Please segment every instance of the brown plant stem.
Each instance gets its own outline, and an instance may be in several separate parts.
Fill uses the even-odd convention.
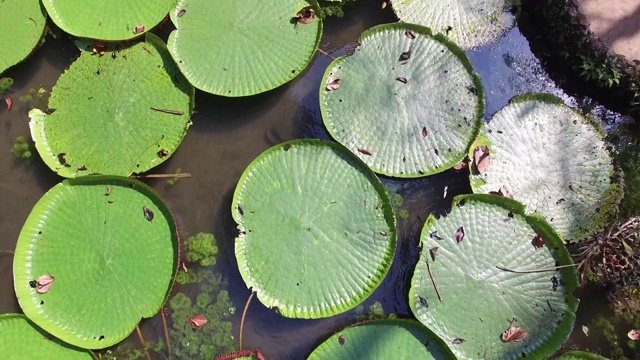
[[[243,337],[244,323],[247,311],[250,303],[252,299],[255,294],[254,290],[250,295],[246,303],[243,311],[240,325],[239,336],[239,350],[242,351],[243,347]]]
[[[167,323],[165,315],[165,308],[161,308],[161,316],[163,327],[168,356],[168,360],[171,360],[172,358],[171,348],[169,335],[168,332]]]
[[[336,58],[323,50],[319,48],[318,47],[317,51],[326,56],[334,60],[336,59]]]
[[[434,278],[431,271],[430,266],[428,261],[426,261],[428,273],[435,290],[439,300],[441,303],[443,300],[441,293],[440,293]]]
[[[138,179],[151,178],[184,178],[191,177],[191,173],[176,173],[172,174],[153,174],[133,175],[130,177]]]
[[[151,358],[149,352],[147,351],[146,344],[138,324],[137,326],[136,324],[136,332],[140,343],[145,354],[145,356],[146,360],[151,360]]]
[[[0,250],[0,254],[4,254],[13,255],[15,254],[14,251],[8,250]]]
[[[499,265],[496,265],[496,269],[497,268],[504,271],[515,273],[536,273],[552,271],[556,271],[563,268],[574,267],[578,266],[576,265],[578,264],[572,264],[568,265],[563,265],[555,267],[549,268],[536,269],[528,270],[524,270],[510,269],[503,267]]]

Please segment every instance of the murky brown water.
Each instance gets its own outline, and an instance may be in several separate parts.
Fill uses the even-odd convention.
[[[153,169],[152,173],[174,173],[178,168],[193,175],[170,186],[163,180],[147,180],[168,203],[176,216],[181,236],[185,238],[200,232],[211,232],[217,237],[220,250],[217,268],[228,279],[231,298],[238,310],[233,318],[235,335],[237,339],[241,311],[249,294],[239,274],[233,253],[233,241],[237,229],[230,215],[231,200],[237,181],[247,165],[262,152],[271,146],[291,139],[309,137],[329,139],[320,119],[318,92],[322,75],[332,59],[318,53],[306,71],[292,82],[265,94],[244,98],[229,99],[198,92],[196,96],[196,113],[193,117],[193,124],[178,150],[160,167]],[[29,136],[28,117],[29,105],[18,100],[30,90],[42,86],[49,91],[63,70],[79,55],[71,41],[57,41],[50,38],[29,60],[5,73],[16,81],[8,95],[15,100],[11,113],[0,107],[0,155],[0,249],[10,250],[14,248],[22,225],[34,204],[51,187],[62,180],[48,169],[37,157],[33,164],[27,165],[9,154],[17,135]],[[406,219],[398,218],[399,245],[391,271],[381,286],[364,305],[367,309],[374,301],[380,301],[386,313],[396,313],[406,318],[411,314],[406,302],[411,273],[417,259],[417,241],[423,222],[430,213],[443,214],[448,208],[454,195],[471,191],[464,175],[448,171],[442,174],[411,181],[382,179],[388,189],[405,197],[403,207],[410,214]],[[546,91],[562,96],[570,105],[581,106],[586,100],[569,97],[548,78],[529,49],[526,39],[515,28],[502,39],[478,51],[467,52],[475,68],[482,76],[487,98],[487,118],[506,104],[512,96],[533,91]],[[323,320],[295,320],[283,318],[254,299],[250,306],[245,325],[244,348],[258,348],[269,359],[298,359],[306,357],[316,344],[353,320],[353,315],[349,313]],[[334,56],[340,56],[353,46],[362,31],[376,24],[396,21],[390,9],[380,10],[380,0],[363,1],[343,19],[328,19],[320,48]],[[13,290],[11,254],[0,253],[0,313],[20,312]],[[152,338],[160,335],[160,322],[157,318],[143,322],[145,336]],[[606,126],[610,126],[618,120],[618,115],[597,107]],[[576,329],[589,317],[590,311],[582,306]],[[447,197],[443,198],[444,186],[448,186]],[[46,102],[42,101],[37,105],[46,107]],[[573,339],[581,341],[579,333]]]

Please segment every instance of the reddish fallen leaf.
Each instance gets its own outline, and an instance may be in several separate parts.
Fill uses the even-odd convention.
[[[463,161],[461,161],[453,167],[455,171],[456,170],[460,170],[467,167],[467,162]]]
[[[154,214],[151,209],[150,209],[145,206],[143,206],[143,214],[146,220],[150,222],[153,220],[154,216]]]
[[[510,199],[513,199],[513,195],[509,189],[505,188],[507,187],[503,185],[498,191],[499,194]]]
[[[340,86],[339,81],[340,83],[340,78],[330,76],[326,85],[326,90],[329,91],[337,90]]]
[[[181,266],[183,271],[186,273],[188,273],[188,269],[183,261],[182,263],[181,261]]]
[[[13,103],[11,98],[7,97],[6,96],[5,101],[7,109],[7,111],[10,111],[12,107],[12,103]]]
[[[425,137],[428,135],[428,132],[425,126],[424,128],[423,126],[422,131],[422,136]]]
[[[480,146],[475,148],[474,153],[474,157],[473,162],[475,169],[477,173],[481,174],[485,173],[488,168],[490,163],[490,159],[489,150],[487,146]]]
[[[405,36],[412,40],[416,38],[416,37],[410,30],[406,30],[405,32]]]
[[[436,257],[438,253],[439,247],[434,247],[430,249],[430,254],[433,261],[435,261]]]
[[[204,326],[207,322],[208,321],[206,317],[202,314],[198,314],[193,316],[188,319],[189,323],[194,330],[197,330]]]
[[[462,338],[456,338],[452,340],[452,344],[456,344],[455,345],[464,343],[466,340]]]
[[[340,335],[338,339],[340,345],[344,345],[345,343],[345,337],[342,335]]]
[[[134,34],[138,34],[144,32],[145,30],[145,26],[142,24],[140,24],[136,26],[133,31]]]
[[[405,61],[410,59],[412,52],[412,50],[410,49],[401,54],[398,60],[399,61]]]
[[[536,235],[532,241],[532,243],[536,248],[540,248],[544,246],[545,242],[544,238],[540,235]]]
[[[183,9],[181,10],[177,13],[177,17],[181,17],[185,15],[186,12],[187,11]]]
[[[372,155],[372,154],[369,150],[362,148],[358,148],[357,150],[361,153],[365,155]]]
[[[102,56],[105,54],[106,50],[106,43],[105,43],[101,41],[96,41],[92,51],[100,56]]]
[[[304,24],[308,24],[312,22],[315,18],[315,13],[313,9],[313,6],[309,6],[302,8],[297,14],[295,18],[296,18],[298,23]]]
[[[640,340],[640,330],[636,329],[633,329],[629,331],[628,334],[629,339],[636,341]]]
[[[523,331],[521,327],[511,327],[502,333],[501,337],[502,341],[507,342],[519,342],[521,341],[528,336],[528,332],[527,331]]]
[[[37,281],[37,284],[36,288],[38,293],[43,294],[48,292],[52,285],[55,280],[53,276],[47,274],[40,276]]]
[[[464,230],[463,226],[460,226],[457,230],[455,234],[455,239],[457,243],[460,243],[462,241],[463,241],[465,233]]]

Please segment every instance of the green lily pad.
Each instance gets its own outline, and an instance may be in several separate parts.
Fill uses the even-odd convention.
[[[387,192],[372,172],[352,154],[336,143],[316,140],[296,140],[272,147],[255,159],[244,172],[235,190],[232,206],[232,215],[238,224],[239,234],[235,243],[235,252],[241,275],[248,287],[253,289],[262,303],[269,307],[276,307],[280,314],[288,317],[309,318],[328,317],[351,309],[368,297],[381,283],[392,263],[396,245],[395,219]]]
[[[150,30],[158,24],[165,18],[175,0],[151,0],[139,1],[117,0],[94,0],[89,4],[82,3],[76,0],[43,0],[42,2],[54,23],[64,31],[75,36],[102,40],[117,41],[131,39],[139,36]]]
[[[316,0],[215,0],[179,0],[170,14],[171,18],[177,29],[170,34],[168,41],[168,47],[181,70],[195,87],[206,92],[229,97],[253,95],[275,88],[293,79],[303,71],[315,53],[322,34],[322,21],[317,17],[307,24],[299,23],[296,18],[298,12],[307,7],[317,5]]]
[[[27,57],[39,43],[45,28],[46,20],[46,13],[39,0],[5,0],[0,2],[0,14],[2,14],[2,21],[0,21],[0,57],[0,74],[10,67],[18,63]]]
[[[74,177],[95,173],[126,176],[147,171],[165,161],[175,150],[182,140],[191,124],[190,117],[193,106],[194,89],[181,75],[172,60],[163,42],[153,34],[148,34],[146,41],[125,49],[110,51],[102,57],[87,51],[83,53],[60,78],[52,90],[48,114],[35,108],[29,112],[31,133],[37,150],[44,161],[52,170],[64,177]]]
[[[393,8],[399,19],[404,22],[422,25],[429,27],[448,36],[463,49],[469,49],[481,46],[497,39],[507,30],[513,27],[515,23],[515,18],[511,11],[517,1],[511,0],[392,0]]]
[[[70,360],[83,359],[87,360],[94,359],[90,351],[76,348],[62,342],[43,331],[21,314],[1,314],[0,319],[0,351],[3,355],[3,359],[10,360],[29,360],[33,359]]]
[[[480,174],[476,170],[471,177],[472,188],[479,193],[495,192],[504,187],[517,200],[526,205],[528,213],[540,212],[565,240],[577,241],[589,236],[606,225],[610,208],[618,199],[616,183],[612,182],[614,171],[604,140],[604,132],[592,121],[564,105],[561,99],[548,94],[532,94],[514,98],[511,103],[497,113],[486,127],[484,135],[471,146],[469,154],[473,160],[475,148],[484,145],[489,149],[489,162],[486,171]]]
[[[407,320],[383,320],[381,321],[374,321],[350,327],[338,332],[317,347],[309,356],[308,360],[333,359],[451,359],[456,359],[441,341],[418,322]]]
[[[457,357],[463,359],[545,359],[559,348],[569,336],[574,325],[578,301],[571,293],[579,286],[575,268],[562,241],[540,215],[525,216],[523,205],[507,198],[493,195],[456,196],[451,212],[445,217],[437,219],[432,215],[427,220],[421,234],[422,253],[415,270],[409,295],[411,309],[416,317],[446,343]],[[556,265],[570,265],[554,271]],[[514,332],[509,337],[504,334],[508,331]],[[435,290],[436,284],[440,295]]]
[[[607,360],[607,358],[597,354],[587,352],[572,350],[574,351],[569,351],[556,358],[558,360]]]
[[[177,265],[178,243],[174,221],[168,208],[150,187],[138,181],[121,177],[89,176],[65,180],[48,191],[34,207],[21,231],[16,247],[14,261],[14,284],[19,303],[26,316],[43,329],[67,343],[84,348],[96,349],[108,347],[126,338],[133,330],[141,318],[149,318],[159,311],[168,294]]]
[[[460,162],[465,156],[469,145],[475,139],[480,123],[479,117],[484,110],[484,94],[478,77],[472,74],[472,68],[464,53],[442,35],[432,35],[428,28],[409,24],[388,24],[374,27],[364,32],[359,41],[361,45],[353,55],[339,58],[331,63],[325,73],[320,91],[321,110],[324,123],[331,135],[360,158],[376,172],[397,177],[419,177],[441,172]]]

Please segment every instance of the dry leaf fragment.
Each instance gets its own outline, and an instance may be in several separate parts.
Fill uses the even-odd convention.
[[[462,338],[456,338],[452,340],[452,344],[456,344],[455,345],[464,343],[466,340]]]
[[[387,4],[387,3],[388,2],[384,1],[383,0],[381,8],[384,9],[386,8]]]
[[[103,195],[108,196],[111,194],[112,190],[112,188],[111,187],[107,187],[106,190],[105,194]]]
[[[106,52],[106,45],[105,43],[100,41],[96,41],[94,47],[92,48],[92,52],[98,54],[99,56],[103,56]]]
[[[403,77],[400,77],[396,78],[396,80],[404,84],[408,83],[407,82],[407,79]]]
[[[340,83],[340,78],[334,77],[335,76],[330,76],[327,82],[326,86],[326,90],[329,91],[337,90],[340,86],[339,81]]]
[[[410,39],[412,40],[416,38],[416,37],[410,30],[406,30],[405,32],[405,36]]]
[[[38,293],[43,294],[48,292],[52,285],[55,280],[53,276],[46,274],[44,275],[43,275],[38,278],[36,288]]]
[[[424,128],[423,126],[422,131],[422,136],[425,137],[428,135],[428,132],[425,126]]]
[[[151,209],[150,209],[145,206],[143,206],[143,214],[146,220],[150,222],[153,220],[154,216],[154,215]]]
[[[640,340],[640,330],[636,329],[633,329],[629,331],[628,334],[629,339],[636,341]]]
[[[430,249],[430,254],[433,262],[434,260],[435,262],[436,257],[438,253],[439,247],[434,247]]]
[[[442,240],[442,237],[439,236],[437,232],[437,231],[437,230],[430,233],[430,237],[437,240]]]
[[[420,305],[421,305],[426,308],[430,307],[429,306],[427,300],[423,297],[422,296],[418,296],[419,298]]]
[[[296,18],[298,23],[304,24],[308,24],[312,22],[315,18],[315,13],[313,9],[313,6],[308,6],[303,8],[296,14],[295,18]]]
[[[344,345],[345,343],[345,337],[342,335],[340,335],[338,339],[340,345]]]
[[[12,107],[12,99],[8,97],[5,98],[5,102],[7,109],[7,111],[10,111]]]
[[[142,24],[136,25],[133,31],[134,34],[138,34],[144,32],[145,30],[145,26]]]
[[[498,191],[499,194],[510,199],[513,199],[513,195],[509,189],[505,186],[503,185]]]
[[[544,246],[545,242],[544,238],[540,235],[536,235],[532,241],[532,243],[536,248],[540,248]]]
[[[398,60],[399,61],[405,61],[410,59],[412,52],[412,50],[410,49],[401,54]]]
[[[187,10],[183,9],[181,10],[177,13],[177,17],[181,17],[185,15],[186,11]]]
[[[477,173],[481,174],[485,173],[489,166],[490,161],[489,148],[486,146],[479,146],[474,149],[474,155],[473,164]]]
[[[365,155],[372,155],[372,154],[369,150],[362,148],[358,148],[357,150],[361,153]]]
[[[452,168],[455,170],[460,170],[467,167],[467,162],[465,161],[461,161]]]
[[[460,243],[462,241],[463,241],[465,233],[464,230],[463,226],[460,226],[457,230],[455,234],[455,239],[457,243]]]
[[[207,322],[207,318],[203,315],[202,314],[198,314],[193,316],[188,319],[189,323],[194,330],[197,330],[204,326]]]
[[[502,333],[501,337],[502,341],[507,342],[519,342],[521,341],[528,336],[528,332],[527,331],[523,331],[521,327],[509,327],[507,330]]]

